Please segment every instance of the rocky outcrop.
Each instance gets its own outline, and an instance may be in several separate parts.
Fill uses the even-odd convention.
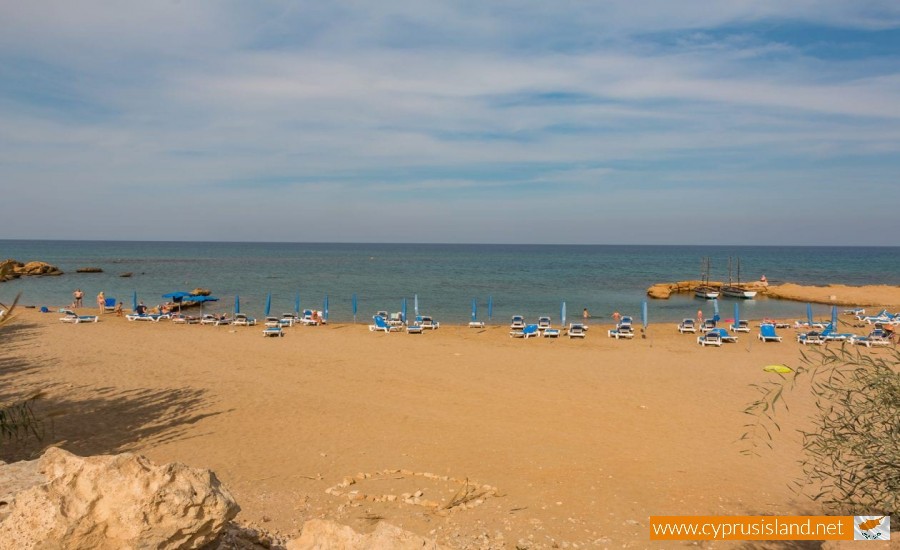
[[[119,277],[126,278],[132,277],[133,273],[134,272],[125,272],[120,274],[119,273]]]
[[[405,550],[442,550],[440,546],[433,540],[425,538],[387,523],[380,522],[371,534],[359,534],[351,528],[331,521],[316,519],[305,522],[300,537],[288,542],[286,546],[286,550],[317,550],[321,549],[350,550],[371,550],[382,549]]]
[[[77,274],[78,273],[102,273],[104,269],[97,267],[85,267],[76,269]]]
[[[64,274],[61,270],[55,266],[43,262],[35,261],[25,263],[17,261],[13,259],[8,259],[0,262],[0,282],[17,278],[23,276],[54,276]]]
[[[202,288],[196,288],[191,291],[192,296],[193,295],[198,296],[207,296],[211,295],[211,290]]]
[[[178,463],[157,466],[144,457],[129,453],[81,458],[59,448],[49,448],[39,460],[0,466],[0,499],[7,504],[0,507],[0,550],[21,550],[51,548],[85,548],[100,549],[145,548],[163,549],[198,548],[214,540],[225,524],[237,514],[239,507],[211,471],[191,468]]]

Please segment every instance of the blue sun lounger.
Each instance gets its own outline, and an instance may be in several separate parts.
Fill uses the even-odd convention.
[[[717,328],[712,330],[708,333],[718,334],[722,341],[726,343],[734,343],[738,341],[738,337],[730,334],[726,329],[722,328]]]
[[[274,327],[269,327],[265,328],[262,332],[265,337],[283,337],[285,333],[279,325]]]
[[[374,324],[368,326],[369,330],[373,332],[380,331],[387,333],[403,330],[401,326],[394,325],[390,325],[385,319],[385,318],[379,315],[373,316]]]
[[[782,342],[782,336],[777,335],[775,327],[773,324],[762,324],[760,327],[760,332],[758,335],[758,339],[764,342],[773,341],[778,342]]]
[[[535,336],[540,336],[540,332],[537,324],[529,324],[521,330],[514,330],[509,333],[511,337],[528,339],[527,338]]]

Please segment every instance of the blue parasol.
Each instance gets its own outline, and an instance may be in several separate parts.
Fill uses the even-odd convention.
[[[488,301],[488,314],[489,320],[492,320],[493,308],[493,303],[492,296],[489,296]]]
[[[477,320],[477,303],[475,298],[473,298],[471,304],[471,321],[474,322]]]
[[[642,325],[645,332],[649,323],[648,314],[648,304],[646,300],[642,301],[641,313]]]
[[[739,306],[738,302],[734,302],[734,318],[733,327],[737,327],[739,325],[740,317],[739,310]]]
[[[811,329],[813,325],[813,319],[812,308],[810,303],[808,303],[807,306],[807,319],[809,328]]]
[[[199,303],[201,307],[201,317],[203,314],[203,304],[206,302],[210,302],[219,301],[218,297],[208,296],[192,296],[188,300],[192,302]]]
[[[240,313],[240,302],[239,295],[235,295],[234,308],[234,313],[235,315],[239,313]]]
[[[352,296],[352,309],[354,321],[355,324],[357,320],[358,303],[357,298],[357,294],[354,293]]]
[[[566,302],[562,300],[561,307],[561,316],[560,314],[561,321],[561,325],[565,327],[566,319]]]
[[[402,320],[405,324],[407,321],[407,299],[404,297],[402,300],[401,305],[401,310]]]
[[[419,311],[418,298],[416,293],[414,296],[414,313],[417,318],[419,317]]]
[[[712,302],[713,302],[714,312],[713,321],[717,322],[720,320],[719,311],[719,306],[718,299],[713,299]]]
[[[264,316],[267,317],[270,315],[271,305],[271,293],[267,294],[266,304],[265,302]]]
[[[831,325],[833,331],[837,330],[838,323],[838,319],[837,306],[832,306]]]
[[[326,323],[328,321],[329,311],[329,301],[327,293],[324,298],[323,309],[323,318]]]
[[[294,314],[295,313],[299,318],[300,312],[301,302],[299,292],[295,294]]]
[[[181,309],[181,305],[184,299],[194,296],[189,292],[177,291],[163,295],[161,296],[164,298],[171,299],[174,303],[178,304],[179,312]]]

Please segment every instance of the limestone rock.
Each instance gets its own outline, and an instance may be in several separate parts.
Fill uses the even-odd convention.
[[[119,277],[126,278],[132,277],[133,273],[134,272],[125,272],[120,274],[119,273]]]
[[[52,548],[92,549],[149,548],[159,549],[198,548],[212,541],[227,522],[237,514],[239,507],[211,471],[191,468],[179,463],[157,466],[144,457],[130,453],[81,458],[59,448],[51,448],[37,461],[0,466],[0,494],[8,504],[5,517],[0,518],[0,550],[22,550]],[[23,472],[30,472],[31,480],[24,488],[2,484],[10,477],[20,479]]]
[[[196,288],[191,291],[192,296],[193,295],[198,296],[207,296],[211,295],[211,291],[208,289],[200,288]]]
[[[443,549],[434,540],[428,539],[384,522],[379,523],[373,532],[369,534],[362,534],[358,533],[348,526],[341,525],[331,521],[316,519],[306,521],[303,527],[301,536],[288,542],[286,546],[286,550],[373,550],[389,548],[393,550],[439,550]]]
[[[101,273],[103,272],[102,268],[96,267],[85,267],[76,269],[77,274],[78,273]]]
[[[23,276],[63,275],[63,272],[56,267],[46,263],[36,261],[25,263],[20,262],[13,259],[8,259],[0,262],[0,282],[17,278]]]
[[[659,299],[668,299],[672,292],[672,285],[662,283],[651,286],[647,291],[647,295],[652,298]]]

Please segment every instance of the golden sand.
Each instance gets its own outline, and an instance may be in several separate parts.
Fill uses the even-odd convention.
[[[46,442],[65,440],[64,447],[81,455],[135,450],[158,462],[178,461],[214,470],[244,508],[238,519],[285,533],[295,532],[307,518],[325,517],[367,532],[379,518],[456,547],[513,547],[523,538],[542,548],[563,543],[604,547],[648,547],[648,515],[798,514],[815,512],[817,507],[787,487],[798,471],[799,437],[794,429],[812,406],[801,391],[792,397],[792,410],[775,439],[775,450],[744,457],[737,441],[748,418],[740,412],[756,395],[751,385],[779,376],[762,370],[768,364],[798,365],[801,351],[792,331],[783,329],[784,342],[762,344],[753,332],[722,348],[700,348],[694,335],[679,335],[673,325],[651,325],[648,339],[618,340],[606,338],[606,327],[592,326],[586,339],[511,339],[505,326],[474,329],[447,326],[421,335],[370,333],[364,324],[289,328],[284,338],[262,338],[262,327],[222,327],[132,322],[107,315],[97,324],[62,324],[57,315],[25,310],[5,338],[0,353],[1,400],[39,388],[47,391],[38,413],[59,412]],[[443,511],[467,486],[480,488],[478,497]]]

